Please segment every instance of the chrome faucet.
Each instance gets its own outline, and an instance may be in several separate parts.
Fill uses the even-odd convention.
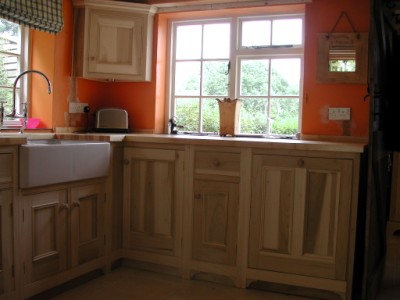
[[[52,86],[50,81],[48,77],[43,73],[41,71],[35,70],[26,70],[18,75],[15,80],[14,82],[13,89],[13,109],[11,113],[7,115],[7,117],[20,118],[24,118],[24,122],[22,126],[21,133],[23,133],[23,131],[26,126],[28,115],[28,104],[26,101],[24,104],[23,110],[23,114],[20,115],[16,113],[16,88],[18,80],[24,75],[30,73],[36,73],[44,77],[48,85],[48,94],[51,94],[52,90]]]

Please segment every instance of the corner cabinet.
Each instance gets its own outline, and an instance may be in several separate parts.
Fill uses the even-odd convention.
[[[76,76],[89,79],[115,81],[151,81],[151,75],[153,22],[155,10],[152,6],[144,4],[110,1],[77,0],[73,2],[75,7],[74,62],[74,72]]]
[[[123,212],[124,224],[123,233],[124,249],[130,249],[126,253],[131,258],[144,261],[150,261],[162,257],[180,257],[181,247],[181,222],[182,214],[181,210],[183,190],[184,151],[168,147],[158,148],[154,145],[138,145],[134,147],[126,147],[124,154],[124,197]]]
[[[357,203],[357,199],[353,199],[353,195],[358,192],[358,175],[354,172],[355,162],[351,159],[341,159],[337,157],[313,157],[311,152],[306,156],[267,155],[263,154],[253,155],[252,170],[252,186],[249,249],[249,269],[271,271],[265,273],[266,279],[272,274],[272,282],[276,273],[291,274],[287,279],[287,284],[299,284],[306,276],[311,283],[311,278],[318,279],[319,283],[318,287],[313,284],[309,287],[330,290],[349,300],[350,296],[352,277],[352,265],[354,253],[354,232],[356,216],[353,205]]]

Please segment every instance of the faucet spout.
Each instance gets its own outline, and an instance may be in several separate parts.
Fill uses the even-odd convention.
[[[24,113],[22,115],[18,115],[16,112],[16,87],[19,80],[23,75],[30,73],[36,73],[40,75],[46,80],[48,87],[48,94],[51,94],[52,90],[52,86],[50,81],[48,77],[42,72],[37,70],[26,70],[18,75],[16,78],[14,82],[13,89],[13,108],[11,113],[7,115],[8,117],[21,118],[25,118],[27,117],[27,113],[25,110]]]

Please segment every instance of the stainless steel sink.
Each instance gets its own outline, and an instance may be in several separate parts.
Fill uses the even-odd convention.
[[[20,188],[28,188],[53,184],[87,179],[107,176],[109,167],[110,149],[110,144],[107,142],[48,139],[39,140],[28,140],[26,144],[20,145],[19,154],[19,184]]]

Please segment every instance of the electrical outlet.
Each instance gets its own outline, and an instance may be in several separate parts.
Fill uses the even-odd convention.
[[[328,119],[331,120],[350,120],[351,118],[351,109],[349,108],[329,108],[328,115]]]
[[[82,113],[86,112],[84,110],[87,105],[88,107],[88,103],[74,102],[69,102],[69,113]]]

